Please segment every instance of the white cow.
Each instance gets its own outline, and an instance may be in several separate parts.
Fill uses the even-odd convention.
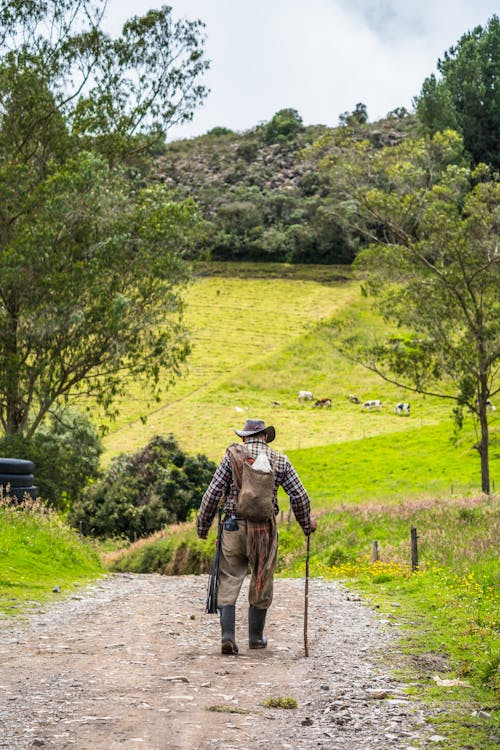
[[[366,401],[363,404],[363,408],[369,410],[375,410],[373,409],[381,410],[382,406],[382,404],[381,400],[377,399],[374,399]]]
[[[355,395],[353,394],[349,394],[348,398],[351,403],[359,404],[360,403],[360,399]]]
[[[304,390],[300,390],[298,394],[298,400],[301,401],[310,401],[314,399],[314,394],[310,391]]]
[[[409,415],[410,413],[410,404],[405,402],[401,402],[396,405],[395,409],[395,413],[401,415],[405,414]]]
[[[496,408],[490,399],[488,398],[485,403],[486,405],[486,409],[490,411],[494,411],[497,409]],[[475,403],[476,409],[480,408],[479,407],[479,402],[477,399]]]

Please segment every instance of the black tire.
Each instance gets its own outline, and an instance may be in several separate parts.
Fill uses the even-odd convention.
[[[32,475],[34,472],[34,463],[28,460],[12,458],[0,458],[0,474]]]
[[[36,499],[38,495],[38,488],[32,485],[32,486],[12,488],[9,493],[8,497],[16,499],[19,504],[25,499],[25,495],[29,495],[32,499]]]
[[[19,474],[0,474],[0,485],[6,486],[8,484],[12,487],[18,487],[33,486],[34,478],[33,474],[17,475]]]

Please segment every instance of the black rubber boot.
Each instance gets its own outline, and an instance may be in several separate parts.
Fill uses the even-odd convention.
[[[228,605],[220,608],[221,636],[221,654],[238,654],[238,648],[235,641],[235,605]]]
[[[259,609],[251,606],[248,613],[249,635],[249,649],[262,649],[267,647],[267,639],[263,634],[264,627],[266,618],[267,610],[263,609]]]

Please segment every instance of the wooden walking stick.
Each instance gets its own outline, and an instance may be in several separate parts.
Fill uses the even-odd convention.
[[[305,656],[308,657],[309,655],[308,642],[308,609],[309,587],[309,566],[310,544],[310,533],[307,536],[306,558],[305,575],[305,596],[304,619],[304,640]]]

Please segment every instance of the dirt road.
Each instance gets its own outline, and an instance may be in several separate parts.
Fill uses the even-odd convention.
[[[314,578],[310,583],[309,624],[309,658],[304,657],[303,636],[304,583],[299,580],[277,580],[273,605],[268,616],[268,649],[260,651],[247,650],[246,589],[240,595],[237,617],[238,657],[220,655],[218,617],[204,614],[206,576],[117,575],[102,580],[20,623],[0,622],[0,749],[17,750],[33,747],[86,750],[231,750],[324,748],[329,750],[410,749],[436,745],[426,739],[432,734],[425,721],[423,707],[406,695],[404,686],[391,677],[385,656],[398,648],[395,629],[384,623],[373,609],[336,583]],[[299,703],[296,709],[266,708],[263,701],[272,697],[292,697]]]

